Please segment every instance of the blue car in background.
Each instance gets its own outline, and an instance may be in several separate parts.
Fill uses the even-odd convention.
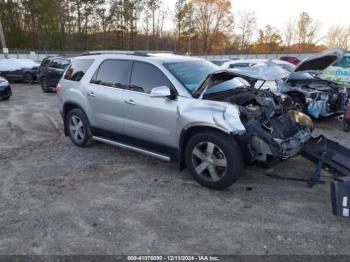
[[[12,95],[12,93],[11,88],[9,83],[5,78],[1,77],[0,78],[0,99],[4,100],[8,100]]]
[[[41,86],[43,92],[47,93],[49,92],[53,92],[59,81],[63,75],[66,68],[70,65],[72,59],[59,56],[47,56],[41,63],[38,69],[38,74],[39,82]]]
[[[323,77],[327,80],[334,81],[334,82],[348,86],[350,86],[350,53],[346,53],[343,58],[328,68],[323,72]]]

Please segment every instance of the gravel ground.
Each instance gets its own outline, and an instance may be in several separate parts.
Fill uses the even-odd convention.
[[[267,177],[265,169],[251,166],[234,186],[224,191],[213,191],[198,185],[186,171],[179,172],[177,163],[167,163],[135,153],[98,143],[87,149],[76,148],[62,133],[62,126],[55,95],[42,93],[39,86],[14,84],[11,101],[0,101],[0,254],[350,254],[350,234],[349,219],[332,216],[328,182],[310,189],[304,183]],[[314,165],[300,156],[275,166],[273,173],[289,177],[307,178],[314,172]],[[350,147],[349,134],[342,132],[341,125],[335,118],[325,121],[318,121],[316,132],[325,134]],[[324,172],[326,182],[330,180],[328,173]]]

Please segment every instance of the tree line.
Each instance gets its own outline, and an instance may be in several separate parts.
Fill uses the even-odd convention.
[[[290,20],[283,29],[268,25],[263,28],[257,28],[257,19],[254,12],[241,12],[234,17],[230,0],[176,0],[174,7],[167,6],[160,0],[8,0],[0,0],[0,16],[7,44],[10,49],[79,51],[107,49],[134,50],[164,50],[195,54],[209,54],[257,52],[314,51],[325,48],[325,44],[331,47],[339,46],[348,49],[350,42],[350,27],[335,26],[329,29],[329,33],[325,36],[320,36],[321,24],[304,11],[294,20]],[[173,27],[166,26],[167,21],[172,21]]]

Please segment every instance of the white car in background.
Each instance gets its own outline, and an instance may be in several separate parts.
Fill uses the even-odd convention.
[[[288,62],[276,59],[241,59],[237,60],[233,60],[226,62],[220,66],[223,69],[231,69],[236,68],[249,67],[262,64],[272,63],[280,67],[289,72],[290,72],[294,71],[295,67],[293,64]]]

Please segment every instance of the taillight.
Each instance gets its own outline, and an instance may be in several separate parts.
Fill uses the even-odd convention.
[[[59,83],[58,83],[55,89],[56,93],[58,94],[60,91],[62,87],[63,86]]]

